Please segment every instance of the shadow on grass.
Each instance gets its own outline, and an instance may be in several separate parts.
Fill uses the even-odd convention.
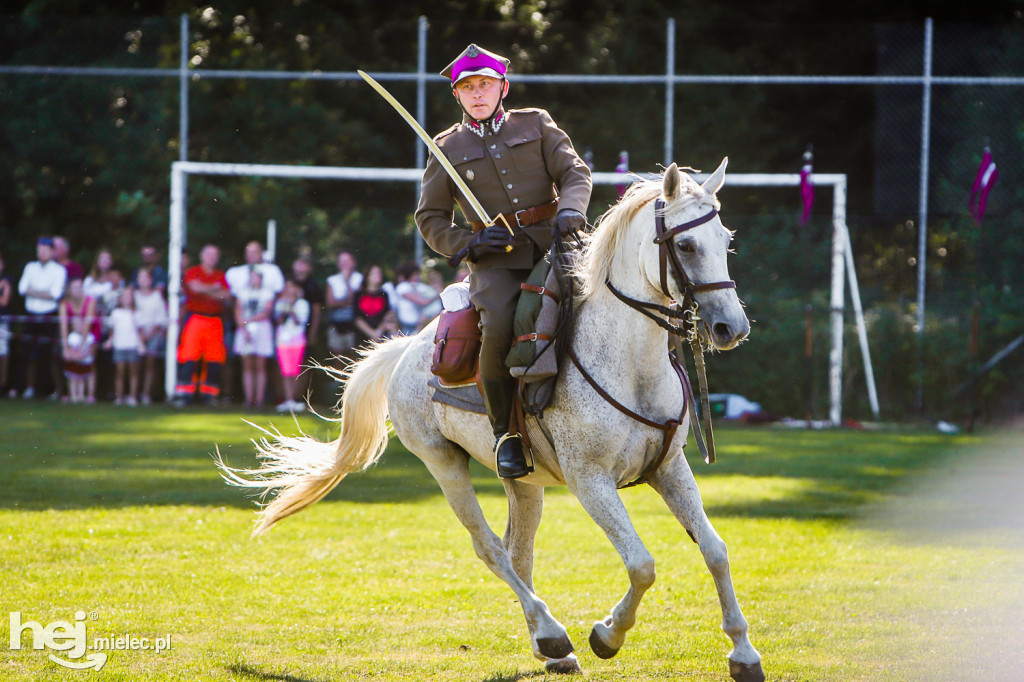
[[[21,510],[107,508],[147,505],[201,505],[253,509],[255,504],[245,491],[223,483],[211,457],[217,448],[230,466],[246,469],[256,466],[255,450],[250,440],[263,435],[242,419],[293,434],[301,430],[321,440],[329,440],[337,434],[337,425],[305,414],[297,423],[279,415],[149,408],[132,410],[108,405],[85,406],[16,401],[4,403],[0,431],[0,467],[5,485],[0,486],[0,509]],[[719,463],[709,466],[698,459],[691,443],[686,452],[698,482],[731,477],[744,488],[744,500],[705,499],[711,517],[848,518],[856,509],[920,470],[933,466],[943,452],[964,440],[933,433],[841,431],[801,431],[729,426],[719,428]],[[440,495],[439,488],[422,463],[394,439],[379,463],[367,471],[349,476],[326,499],[370,504],[408,502]],[[504,488],[494,474],[472,461],[473,482],[481,496],[504,496]],[[782,493],[758,497],[755,486],[776,484],[780,478],[791,482]]]
[[[266,414],[255,415],[221,411],[175,410],[167,408],[126,409],[107,405],[87,406],[5,401],[0,426],[0,509],[27,510],[105,508],[152,505],[187,505],[220,506],[254,509],[255,503],[246,490],[228,486],[221,478],[212,457],[217,449],[231,467],[248,469],[258,464],[251,439],[263,435],[242,419],[264,426],[276,426],[286,433],[297,433],[299,429],[323,441],[334,437],[337,426],[306,415],[300,419],[298,428],[290,418]],[[422,463],[394,441],[377,466],[347,478],[329,499],[373,503],[412,501],[441,494]],[[504,494],[501,483],[488,477],[480,486],[481,494]],[[482,476],[485,470],[481,467],[473,473]]]
[[[315,678],[298,677],[290,674],[269,672],[261,670],[253,666],[242,664],[234,664],[226,667],[226,669],[233,674],[241,676],[247,679],[270,682],[321,682]]]

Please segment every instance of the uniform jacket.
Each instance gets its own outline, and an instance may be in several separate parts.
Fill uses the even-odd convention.
[[[576,153],[566,133],[559,128],[545,110],[531,108],[508,111],[500,128],[495,134],[489,124],[483,124],[483,138],[471,128],[468,117],[435,137],[435,141],[491,217],[547,204],[558,197],[558,210],[569,208],[586,215],[592,187],[589,168]],[[431,155],[424,170],[420,199],[415,215],[416,223],[427,244],[441,255],[452,256],[469,244],[473,236],[471,229],[454,224],[454,203],[458,204],[467,220],[480,220],[437,160]],[[534,244],[526,243],[509,253],[487,256],[469,265],[472,270],[531,268],[534,263]],[[517,236],[524,234],[544,252],[551,246],[553,218],[522,228],[512,225]]]

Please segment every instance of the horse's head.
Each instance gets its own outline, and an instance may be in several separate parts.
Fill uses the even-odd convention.
[[[750,325],[729,275],[727,260],[732,232],[724,227],[718,213],[720,205],[716,195],[724,182],[727,157],[703,184],[699,184],[673,164],[664,173],[660,199],[654,205],[653,225],[642,227],[652,238],[642,240],[642,270],[651,287],[667,298],[681,303],[696,300],[701,323],[697,329],[707,343],[720,350],[732,349],[748,336]],[[645,209],[637,217],[649,214]]]

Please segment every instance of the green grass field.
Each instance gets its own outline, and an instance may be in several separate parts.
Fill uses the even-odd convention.
[[[542,666],[532,658],[525,624],[513,594],[475,558],[469,541],[422,465],[395,441],[378,467],[344,481],[327,499],[257,540],[250,540],[253,502],[220,481],[210,456],[216,445],[234,466],[252,465],[251,428],[241,418],[295,432],[296,424],[280,416],[6,402],[0,412],[0,680],[470,680],[491,682],[545,678]],[[956,437],[916,431],[816,432],[719,427],[719,463],[709,467],[691,458],[708,512],[729,547],[737,590],[769,680],[1024,680],[1024,627],[1020,627],[1024,569],[1024,516],[1021,433],[1008,432]],[[622,493],[635,524],[658,563],[658,580],[642,604],[637,624],[617,658],[602,662],[587,649],[588,629],[625,593],[627,576],[618,557],[572,496],[562,489],[550,489],[537,545],[535,584],[557,618],[569,629],[588,680],[727,680],[728,639],[721,632],[717,597],[698,551],[649,488]],[[97,637],[169,638],[169,650],[111,650],[101,671],[65,669],[47,658],[74,652],[32,649],[32,632],[24,632],[20,650],[9,647],[10,613],[43,626],[65,620],[86,629],[90,646]],[[503,488],[489,472],[475,467],[475,481],[491,525],[500,533],[505,519]],[[333,426],[305,415],[298,422],[305,431],[328,438]]]

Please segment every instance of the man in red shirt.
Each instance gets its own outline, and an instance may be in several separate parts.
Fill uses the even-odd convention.
[[[219,249],[213,245],[205,245],[200,254],[200,264],[187,269],[183,278],[183,289],[186,295],[185,306],[188,318],[181,335],[177,357],[179,367],[176,400],[187,405],[193,401],[197,379],[200,398],[209,404],[220,395],[220,373],[226,358],[222,317],[225,303],[231,296],[224,273],[216,267],[219,260]],[[200,360],[206,365],[202,369],[199,365]]]

